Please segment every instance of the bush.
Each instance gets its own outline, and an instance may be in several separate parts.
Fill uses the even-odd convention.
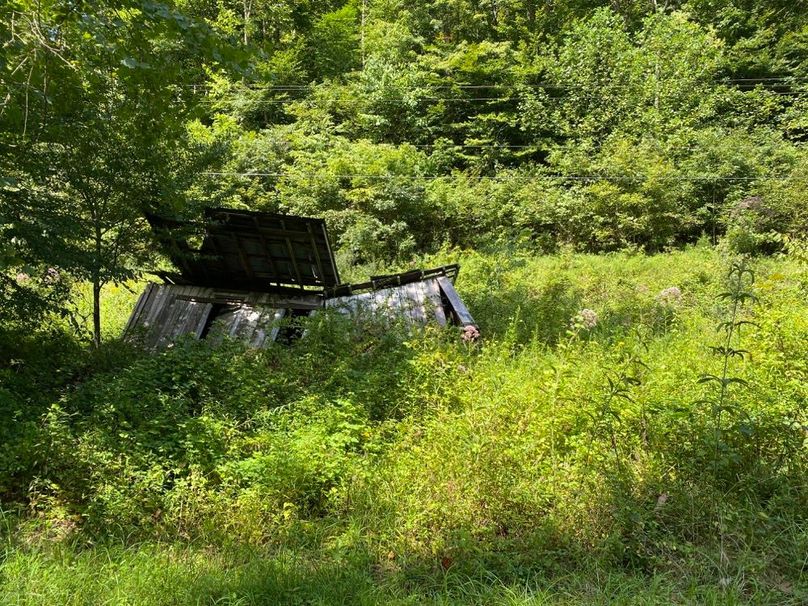
[[[787,258],[757,260],[756,303],[745,302],[740,344],[748,353],[728,361],[732,382],[716,422],[716,382],[699,383],[701,375],[721,376],[723,363],[709,348],[724,344],[714,329],[732,310],[719,294],[726,289],[722,258],[709,247],[653,257],[632,254],[531,256],[518,247],[496,253],[446,253],[442,261],[461,260],[464,266],[457,285],[482,328],[483,342],[463,345],[454,329],[413,331],[383,322],[360,323],[324,312],[306,322],[304,339],[254,352],[230,341],[212,350],[205,342],[187,341],[156,354],[111,348],[99,353],[69,388],[58,383],[44,407],[10,430],[15,452],[40,461],[29,470],[6,471],[3,481],[32,514],[24,519],[42,538],[193,540],[202,544],[358,550],[382,574],[417,583],[445,574],[512,580],[532,575],[558,575],[595,562],[609,571],[679,572],[713,585],[723,578],[798,578],[807,504],[802,488],[808,464],[804,446],[807,335],[804,268]],[[699,564],[720,550],[728,560],[712,569]],[[6,386],[0,398],[19,398],[19,389]]]

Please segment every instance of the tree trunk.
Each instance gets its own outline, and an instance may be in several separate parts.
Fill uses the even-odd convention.
[[[92,285],[93,293],[93,344],[96,349],[101,346],[101,321],[100,298],[101,290],[102,286],[99,280],[94,280]]]

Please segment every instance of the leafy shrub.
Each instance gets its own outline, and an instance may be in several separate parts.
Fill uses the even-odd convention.
[[[19,500],[25,499],[42,536],[57,538],[72,534],[97,540],[111,537],[198,540],[205,544],[299,545],[318,550],[344,545],[362,551],[378,570],[411,580],[443,573],[516,579],[535,574],[557,574],[593,560],[610,570],[666,571],[684,569],[712,583],[726,575],[777,574],[798,578],[805,503],[805,352],[804,271],[788,258],[759,260],[754,292],[760,301],[749,310],[756,325],[742,327],[742,345],[750,354],[732,364],[731,373],[748,384],[732,393],[731,409],[724,410],[717,443],[712,385],[697,382],[703,374],[721,375],[721,363],[709,350],[717,341],[714,328],[727,314],[720,254],[706,247],[654,257],[633,254],[533,256],[516,247],[493,254],[447,252],[442,260],[464,262],[458,286],[483,330],[482,343],[462,345],[453,329],[414,331],[386,322],[356,323],[340,315],[318,314],[301,327],[307,335],[296,343],[253,352],[234,342],[211,350],[204,342],[185,341],[158,354],[105,350],[68,390],[58,383],[54,396],[17,429],[15,450],[42,461],[28,471],[3,476]],[[717,523],[730,564],[709,571],[695,565],[719,550]]]

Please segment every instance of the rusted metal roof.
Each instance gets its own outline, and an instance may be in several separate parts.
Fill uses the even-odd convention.
[[[172,261],[179,270],[179,274],[161,274],[166,280],[178,284],[256,292],[287,292],[291,289],[300,291],[308,287],[330,288],[339,284],[339,275],[332,253],[324,221],[319,219],[231,209],[217,208],[205,210],[206,220],[201,224],[170,220],[150,215],[149,220]],[[196,229],[203,233],[202,245],[195,249],[190,243],[191,234]]]

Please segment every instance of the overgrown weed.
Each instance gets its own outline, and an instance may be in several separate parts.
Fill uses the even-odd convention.
[[[189,340],[152,356],[118,344],[103,348],[91,359],[59,362],[60,368],[75,368],[38,393],[25,393],[25,372],[34,377],[43,364],[28,358],[6,386],[7,406],[27,412],[11,447],[18,466],[0,472],[6,506],[26,510],[19,525],[12,523],[3,569],[7,595],[41,591],[57,600],[74,591],[115,601],[126,591],[148,603],[166,602],[147,588],[160,579],[178,586],[175,602],[253,603],[268,594],[278,601],[314,601],[329,589],[353,602],[518,603],[621,599],[627,602],[800,603],[806,596],[805,396],[808,325],[802,269],[788,260],[757,260],[755,325],[743,325],[745,357],[736,370],[712,372],[716,297],[722,292],[721,261],[715,253],[700,248],[657,258],[561,256],[502,265],[497,290],[477,278],[499,259],[469,255],[459,285],[483,329],[483,342],[469,349],[452,329],[413,332],[385,323],[356,326],[346,319],[321,313],[305,325],[306,337],[295,343],[252,352],[233,342],[214,349]],[[736,410],[717,419],[714,405],[698,405],[718,383],[696,381],[703,373],[747,382],[716,405]],[[68,579],[63,557],[74,558],[81,581]],[[120,575],[119,590],[97,584],[101,575]],[[618,587],[642,587],[651,578],[651,586],[630,599]],[[716,346],[725,358],[741,348],[733,341]],[[94,558],[107,558],[112,568],[98,569]],[[732,565],[720,565],[721,543]],[[173,544],[190,546],[178,555]]]

